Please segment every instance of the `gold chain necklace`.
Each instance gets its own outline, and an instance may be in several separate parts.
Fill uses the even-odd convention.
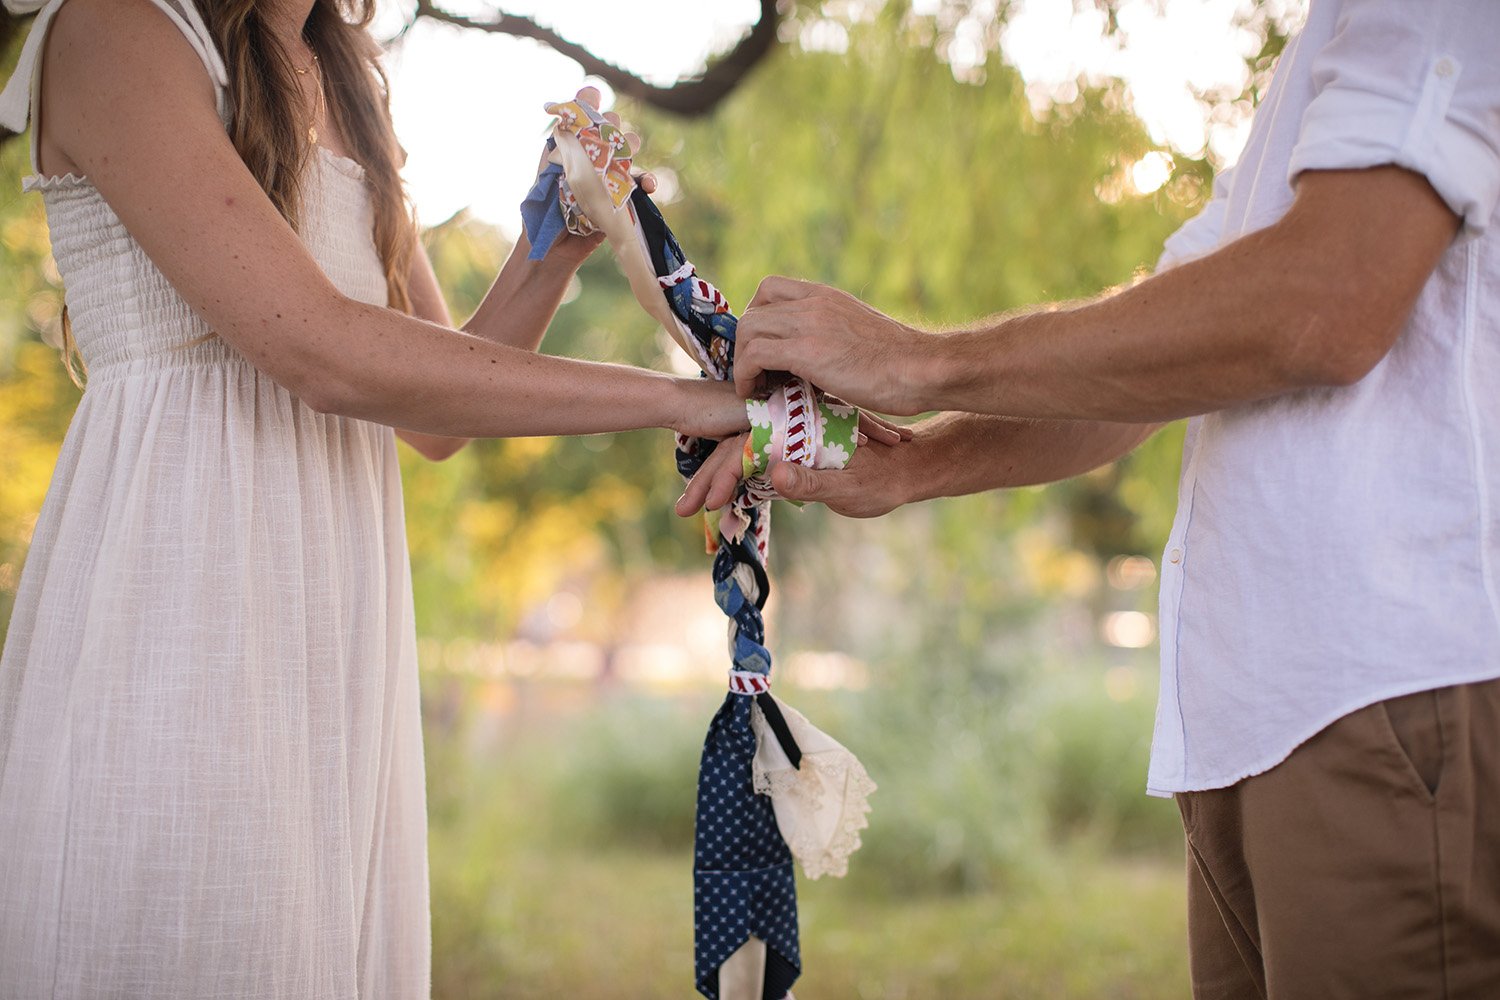
[[[317,54],[313,52],[311,65],[305,68],[292,67],[299,76],[306,76],[315,69],[317,70],[316,79],[315,104],[312,119],[308,126],[308,140],[310,144],[317,145],[319,137],[317,124],[321,117],[324,105],[324,88],[320,62]]]

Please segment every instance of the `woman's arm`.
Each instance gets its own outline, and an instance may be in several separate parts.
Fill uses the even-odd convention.
[[[463,326],[464,331],[498,343],[536,352],[576,270],[599,241],[571,237],[559,240],[553,251],[540,261],[529,260],[530,246],[524,230],[489,290],[472,317]],[[413,315],[446,326],[453,325],[429,258],[419,239],[412,260],[409,288]],[[468,438],[442,437],[398,429],[398,435],[431,461],[441,461],[456,453],[468,442]]]
[[[583,238],[564,232],[542,260],[531,261],[529,240],[524,230],[476,311],[463,326],[464,331],[500,343],[532,351],[537,350],[577,269],[603,241],[602,235]],[[413,255],[409,285],[413,315],[450,327],[452,323],[430,261],[419,239]],[[442,461],[461,449],[469,439],[441,437],[398,430],[398,435],[430,460]],[[599,90],[588,86],[578,91],[578,100],[596,107],[600,101]],[[640,177],[641,186],[649,193],[655,189],[655,177],[648,173]],[[639,146],[639,139],[633,132],[626,135],[633,150]],[[618,127],[623,127],[618,115],[608,112],[605,117]]]
[[[408,281],[408,291],[413,316],[447,327],[452,326],[451,318],[429,258],[421,240],[414,234],[415,247],[412,255]],[[397,428],[396,435],[429,460],[440,461],[452,456],[468,443],[468,438],[438,436]]]
[[[574,434],[663,426],[702,436],[723,436],[745,426],[743,409],[727,387],[620,366],[546,357],[347,298],[337,291],[251,176],[229,141],[215,111],[212,86],[192,48],[158,10],[144,0],[82,0],[63,6],[50,32],[43,88],[47,127],[59,148],[84,171],[166,278],[221,338],[315,409],[448,437]]]

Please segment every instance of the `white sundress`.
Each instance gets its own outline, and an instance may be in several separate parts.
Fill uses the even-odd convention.
[[[428,997],[430,972],[425,795],[410,575],[393,431],[373,423],[316,413],[217,339],[184,347],[208,333],[87,180],[70,175],[25,182],[42,194],[77,342],[90,372],[33,536],[0,664],[0,997],[188,1000]],[[300,234],[319,264],[344,295],[383,305],[387,289],[371,233],[372,209],[360,166],[319,149],[311,168]],[[152,0],[183,30],[222,89],[223,67],[196,11],[173,0]],[[16,87],[33,80],[53,0],[35,23]]]

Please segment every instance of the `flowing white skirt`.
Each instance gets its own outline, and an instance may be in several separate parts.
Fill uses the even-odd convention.
[[[171,358],[117,363],[94,375],[71,426],[32,542],[0,667],[0,995],[7,997],[275,998],[427,998],[430,966],[424,780],[409,565],[393,436],[387,427],[316,413],[218,344],[210,342]]]

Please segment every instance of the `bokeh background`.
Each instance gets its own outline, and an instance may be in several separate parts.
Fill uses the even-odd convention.
[[[1173,509],[1181,434],[1176,426],[1120,462],[1065,484],[915,505],[877,522],[845,521],[819,509],[777,510],[770,619],[780,694],[858,752],[880,786],[864,845],[846,879],[801,883],[805,973],[797,994],[822,998],[1179,997],[1187,995],[1180,831],[1173,805],[1142,793],[1155,695],[1155,566]],[[666,214],[701,271],[741,304],[769,272],[837,284],[902,319],[942,327],[1037,303],[1093,296],[1151,269],[1164,238],[1205,201],[1215,172],[1232,163],[1280,48],[1304,15],[1299,0],[1029,0],[793,0],[770,6],[777,31],[772,49],[703,114],[687,118],[623,96],[616,105],[647,139],[641,162],[661,174]],[[670,513],[680,487],[665,432],[477,443],[442,465],[402,452],[421,659],[430,814],[435,997],[623,998],[691,995],[691,844],[697,748],[724,686],[723,620],[712,603],[700,526]],[[586,82],[579,64],[537,41],[435,21],[410,1],[382,3],[378,31],[389,43],[396,113],[427,245],[456,317],[468,315],[505,257],[547,119],[539,107]],[[79,396],[57,356],[61,295],[39,197],[20,195],[27,139],[0,144],[0,626],[2,631],[60,442]],[[755,3],[506,4],[658,87],[699,72],[767,15]],[[606,253],[585,265],[547,337],[545,351],[673,369],[677,350],[640,311]],[[25,23],[7,18],[0,41],[7,76]],[[457,2],[439,9],[487,21],[496,7]]]

